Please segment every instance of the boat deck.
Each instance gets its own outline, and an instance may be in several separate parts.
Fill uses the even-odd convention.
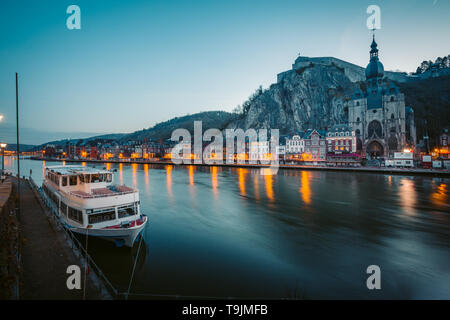
[[[83,191],[70,191],[69,194],[82,198],[94,198],[103,197],[114,196],[132,193],[137,192],[137,190],[126,186],[124,185],[120,185],[122,186],[108,186],[110,187],[92,189],[92,193],[88,193]]]

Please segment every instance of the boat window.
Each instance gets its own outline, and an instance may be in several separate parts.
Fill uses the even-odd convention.
[[[79,224],[83,224],[83,222],[82,211],[75,209],[71,207],[68,207],[68,216],[71,220],[81,223]]]
[[[130,205],[118,207],[118,217],[121,218],[122,218],[134,215],[138,212],[137,211],[134,204],[130,204]]]
[[[92,174],[91,177],[91,183],[95,183],[100,182],[102,181],[101,176],[100,174]]]
[[[67,186],[67,182],[68,182],[67,176],[63,176],[62,179],[62,186]]]
[[[73,186],[77,185],[77,176],[70,176],[69,179],[69,183],[72,187]]]
[[[67,215],[67,205],[63,202],[61,200],[61,206],[60,210],[61,208],[61,213],[65,215]]]
[[[58,176],[54,174],[52,174],[52,180],[55,184],[59,186],[59,176]]]
[[[43,190],[54,204],[55,205],[58,207],[59,207],[59,198],[55,193],[48,189],[48,188],[45,184],[43,187]]]
[[[90,180],[90,175],[88,174],[81,174],[79,175],[80,179],[80,182],[83,183],[90,183],[91,179]]]
[[[105,175],[108,176],[106,178],[106,182],[112,182],[112,174],[107,173],[109,174]]]
[[[114,220],[116,219],[114,210],[110,211],[94,214],[90,214],[88,218],[90,224],[97,223]]]

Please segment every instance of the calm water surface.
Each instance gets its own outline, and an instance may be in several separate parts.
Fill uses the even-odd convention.
[[[132,292],[141,293],[234,297],[314,298],[450,298],[450,220],[449,179],[414,176],[393,176],[377,174],[282,170],[275,176],[263,176],[256,170],[238,168],[157,166],[130,164],[84,164],[100,168],[117,169],[114,174],[115,182],[135,186],[140,190],[141,210],[151,218],[144,232],[145,243],[138,262]],[[126,290],[137,248],[115,248],[112,243],[92,239],[89,243],[89,251],[113,283],[122,291]],[[377,264],[381,269],[381,290],[371,291],[366,288],[366,267]],[[53,165],[58,163],[24,160],[21,166],[21,172],[28,175],[29,169],[33,169],[33,177],[40,186],[42,179],[43,165]],[[5,166],[14,170],[14,165],[8,157]]]

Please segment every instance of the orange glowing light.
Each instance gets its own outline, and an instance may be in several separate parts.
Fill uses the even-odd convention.
[[[266,194],[270,201],[273,201],[274,199],[273,186],[273,178],[272,174],[269,173],[264,175],[265,184],[266,190]],[[270,170],[269,168],[268,170]]]
[[[444,183],[440,183],[438,186],[436,191],[431,194],[431,201],[437,205],[446,205],[448,202],[449,194],[448,185]]]
[[[246,153],[238,153],[240,154],[236,154],[235,157],[238,161],[243,161],[248,160],[248,154]]]
[[[411,180],[407,178],[403,178],[400,183],[400,186],[398,192],[402,207],[407,215],[415,215],[416,197],[416,192],[414,186],[414,182]]]
[[[245,184],[245,172],[243,168],[238,168],[238,172],[239,186],[241,195],[245,196],[246,195]]]
[[[254,187],[255,193],[255,197],[258,201],[260,199],[259,192],[259,182],[258,175],[255,175],[254,178]]]
[[[149,166],[148,164],[144,164],[145,181],[146,189],[148,193],[149,190]]]
[[[194,184],[194,168],[191,164],[191,166],[189,166],[189,183],[192,187]]]
[[[138,164],[134,163],[132,165],[132,170],[133,186],[136,187],[137,185],[137,174]]]
[[[301,193],[303,202],[306,204],[310,204],[311,200],[311,190],[309,185],[309,181],[311,177],[311,173],[306,171],[301,171],[301,187],[299,191]]]
[[[123,163],[119,163],[119,174],[120,184],[123,184]]]
[[[166,166],[166,170],[167,186],[168,193],[172,198],[172,166]]]
[[[218,168],[214,166],[213,168],[212,166],[212,184],[213,192],[216,196],[217,195],[218,181]]]

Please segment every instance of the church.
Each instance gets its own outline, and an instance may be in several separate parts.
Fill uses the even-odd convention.
[[[357,89],[352,96],[348,104],[348,119],[349,125],[356,134],[357,147],[357,151],[369,159],[381,157],[387,158],[392,157],[394,152],[413,148],[416,144],[416,131],[414,121],[414,112],[412,108],[405,106],[405,102],[404,95],[400,92],[398,87],[390,80],[384,77],[384,69],[383,64],[379,61],[377,44],[374,37],[371,45],[370,56],[370,61],[365,70],[366,82],[362,89]]]

